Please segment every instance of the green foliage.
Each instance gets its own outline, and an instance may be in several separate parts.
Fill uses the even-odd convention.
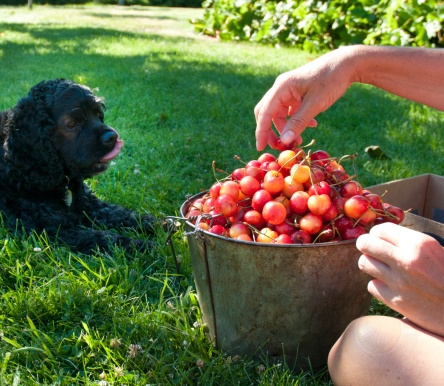
[[[414,46],[443,47],[444,3],[437,0],[416,1],[412,0],[365,0],[361,1],[351,0],[320,1],[308,0],[304,1],[242,0],[206,0],[203,4],[205,11],[203,18],[193,21],[196,31],[213,36],[217,36],[223,40],[245,40],[267,44],[296,46],[310,52],[318,52],[349,44],[360,44],[409,45]]]

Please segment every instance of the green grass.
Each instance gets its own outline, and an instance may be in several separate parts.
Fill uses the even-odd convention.
[[[98,89],[98,94],[105,97],[107,106],[106,121],[118,130],[125,142],[121,155],[109,171],[88,182],[101,198],[138,210],[153,212],[159,216],[176,215],[187,196],[208,188],[214,180],[211,164],[214,159],[220,169],[231,170],[238,166],[235,153],[245,160],[256,158],[253,108],[280,73],[310,61],[314,57],[294,49],[279,49],[248,44],[222,43],[195,34],[187,20],[202,15],[198,9],[147,8],[87,5],[80,7],[53,7],[35,6],[31,12],[28,8],[0,7],[0,110],[8,109],[34,85],[45,78],[65,77]],[[188,248],[181,229],[173,237],[175,252],[181,263],[181,275],[177,275],[174,256],[163,232],[158,231],[159,246],[150,254],[127,256],[117,248],[112,254],[81,255],[48,243],[44,235],[17,236],[0,228],[0,385],[94,385],[105,376],[110,385],[324,385],[330,384],[326,371],[292,374],[285,368],[265,363],[264,371],[257,371],[263,363],[246,358],[236,359],[217,351],[205,337],[204,328],[198,324],[201,316],[196,298]],[[442,148],[444,141],[441,113],[364,86],[354,86],[331,108],[318,117],[319,128],[306,130],[305,140],[316,139],[315,148],[323,148],[333,155],[359,153],[354,165],[363,186],[430,172],[443,175]],[[368,158],[363,150],[369,145],[378,145],[391,156],[391,160],[379,161]],[[386,313],[386,309],[375,302],[372,313]]]

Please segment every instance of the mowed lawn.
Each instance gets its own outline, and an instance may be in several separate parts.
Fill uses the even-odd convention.
[[[87,181],[100,198],[144,212],[152,212],[161,218],[179,215],[179,208],[186,198],[208,188],[215,180],[212,164],[215,160],[218,169],[230,171],[241,165],[235,154],[245,162],[256,158],[254,107],[279,74],[311,61],[316,57],[293,48],[268,47],[236,42],[226,43],[194,33],[190,20],[204,15],[201,9],[103,6],[90,4],[83,6],[0,7],[0,111],[10,108],[34,85],[44,79],[67,78],[89,86],[107,101],[106,122],[118,131],[125,143],[121,153],[106,173]],[[196,294],[184,230],[180,227],[173,237],[174,250],[167,244],[167,236],[161,228],[156,236],[158,245],[152,253],[127,255],[117,248],[113,254],[96,253],[92,256],[76,254],[61,246],[48,243],[44,235],[19,236],[0,227],[0,385],[326,385],[330,383],[326,370],[293,372],[286,367],[216,351],[206,337]],[[425,173],[444,175],[443,149],[444,137],[442,113],[363,85],[355,85],[333,106],[318,117],[318,128],[305,130],[305,143],[315,139],[313,150],[324,149],[334,156],[359,154],[350,167],[364,186]],[[387,161],[369,158],[364,148],[377,144],[391,157]],[[388,312],[385,308],[374,303],[370,313]],[[277,277],[275,286],[286,286]]]

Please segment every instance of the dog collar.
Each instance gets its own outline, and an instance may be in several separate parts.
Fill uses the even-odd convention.
[[[70,180],[68,176],[65,176],[66,179],[65,190],[66,188],[64,200],[65,203],[68,207],[71,206],[72,202],[72,192],[68,187],[69,182]]]
[[[64,201],[65,203],[68,207],[71,206],[72,202],[72,194],[71,190],[67,189],[65,193]]]

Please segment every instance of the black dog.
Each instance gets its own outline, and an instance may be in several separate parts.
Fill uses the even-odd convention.
[[[128,238],[116,232],[102,229],[127,227],[142,230],[145,235],[153,234],[155,219],[152,215],[142,215],[119,206],[100,201],[89,189],[84,180],[105,171],[110,161],[118,155],[123,144],[116,131],[104,123],[104,104],[89,88],[64,79],[55,79],[42,82],[31,88],[27,96],[19,100],[16,106],[0,113],[0,140],[3,145],[0,149],[0,210],[5,227],[15,230],[24,228],[26,232],[46,232],[51,239],[61,241],[73,249],[85,253],[90,253],[97,247],[105,251],[114,243],[128,250],[149,248],[150,241]]]

